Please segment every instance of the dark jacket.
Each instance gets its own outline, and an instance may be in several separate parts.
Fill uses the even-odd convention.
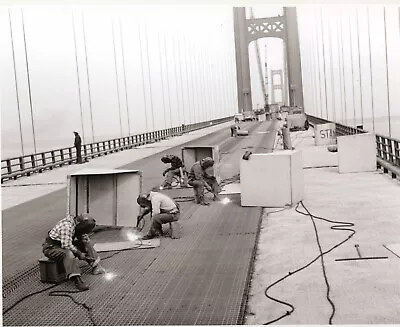
[[[165,157],[169,159],[171,164],[171,166],[168,170],[168,171],[171,170],[180,169],[178,168],[183,167],[183,163],[181,159],[178,157],[174,155],[166,155]]]
[[[74,145],[76,147],[80,147],[81,145],[81,138],[79,134],[75,134],[75,138]]]

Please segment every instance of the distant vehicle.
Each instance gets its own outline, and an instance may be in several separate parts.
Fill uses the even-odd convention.
[[[239,114],[235,114],[234,117],[235,122],[239,121],[240,122],[244,120],[244,115],[241,113],[237,113]]]
[[[256,116],[254,112],[252,111],[247,111],[243,113],[243,121],[251,121],[256,120]]]
[[[289,111],[287,117],[287,124],[290,131],[308,130],[309,126],[309,123],[306,115],[303,108],[295,106],[296,107],[289,107]]]

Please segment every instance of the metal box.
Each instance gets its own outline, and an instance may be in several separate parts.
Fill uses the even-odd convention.
[[[218,145],[210,146],[194,145],[196,146],[186,146],[182,148],[182,160],[188,172],[194,163],[202,159],[207,157],[211,157],[214,161],[214,166],[213,173],[219,184],[220,182],[220,158],[219,149]]]
[[[137,170],[107,169],[85,169],[71,174],[67,176],[67,214],[75,215],[83,213],[88,213],[96,219],[97,225],[136,227],[136,218],[139,213],[139,207],[136,202],[136,198],[142,192],[142,172]]]
[[[54,261],[51,260],[46,257],[42,257],[44,258],[39,259],[40,277],[41,281],[45,283],[53,283],[58,284],[64,282],[66,279],[66,275],[65,270],[63,264],[59,264]]]

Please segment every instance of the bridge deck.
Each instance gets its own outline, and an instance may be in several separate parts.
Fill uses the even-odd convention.
[[[104,267],[116,273],[117,277],[109,282],[102,276],[83,275],[91,288],[88,292],[73,294],[74,299],[93,309],[89,312],[66,297],[48,297],[49,291],[28,298],[3,315],[4,325],[89,325],[93,323],[101,325],[150,325],[239,324],[243,322],[248,288],[248,277],[251,270],[261,214],[261,208],[241,208],[239,196],[231,195],[232,202],[225,205],[216,201],[209,207],[202,207],[190,202],[182,203],[183,212],[181,220],[184,230],[183,238],[175,240],[163,237],[160,248],[123,251],[103,261]],[[42,197],[3,211],[3,304],[5,310],[26,295],[44,288],[38,277],[36,261],[40,255],[40,245],[45,233],[65,212],[65,188]],[[265,133],[275,125],[269,122],[246,124],[252,135],[244,138],[228,139],[229,131],[224,129],[199,140],[211,144],[221,143],[221,177],[227,178],[239,172],[239,158],[247,148],[264,152],[273,147],[274,133]],[[143,170],[145,191],[160,183],[161,159],[166,150],[122,167]],[[75,290],[71,284],[64,283],[51,290]],[[179,153],[180,147],[168,149],[168,153]],[[105,238],[100,234],[93,238]]]

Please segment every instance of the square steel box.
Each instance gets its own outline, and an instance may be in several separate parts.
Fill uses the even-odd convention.
[[[252,154],[248,160],[241,160],[240,171],[241,205],[246,206],[279,207],[295,204],[302,200],[304,191],[303,178],[302,155],[299,150],[286,150],[272,153],[260,154]]]
[[[214,167],[213,172],[219,184],[220,180],[220,158],[219,149],[218,145],[210,146],[196,145],[194,146],[186,146],[182,148],[182,159],[185,166],[188,172],[194,163],[202,159],[207,157],[211,157],[214,161]]]
[[[137,170],[107,169],[84,169],[67,176],[67,214],[75,215],[83,213],[88,213],[96,219],[97,225],[136,227],[136,218],[139,213],[139,207],[136,202],[136,198],[142,192],[142,172]]]
[[[66,275],[65,270],[62,264],[58,264],[54,261],[51,260],[46,257],[42,257],[44,258],[39,259],[40,277],[41,281],[45,283],[53,283],[58,284],[64,282],[66,278]]]

